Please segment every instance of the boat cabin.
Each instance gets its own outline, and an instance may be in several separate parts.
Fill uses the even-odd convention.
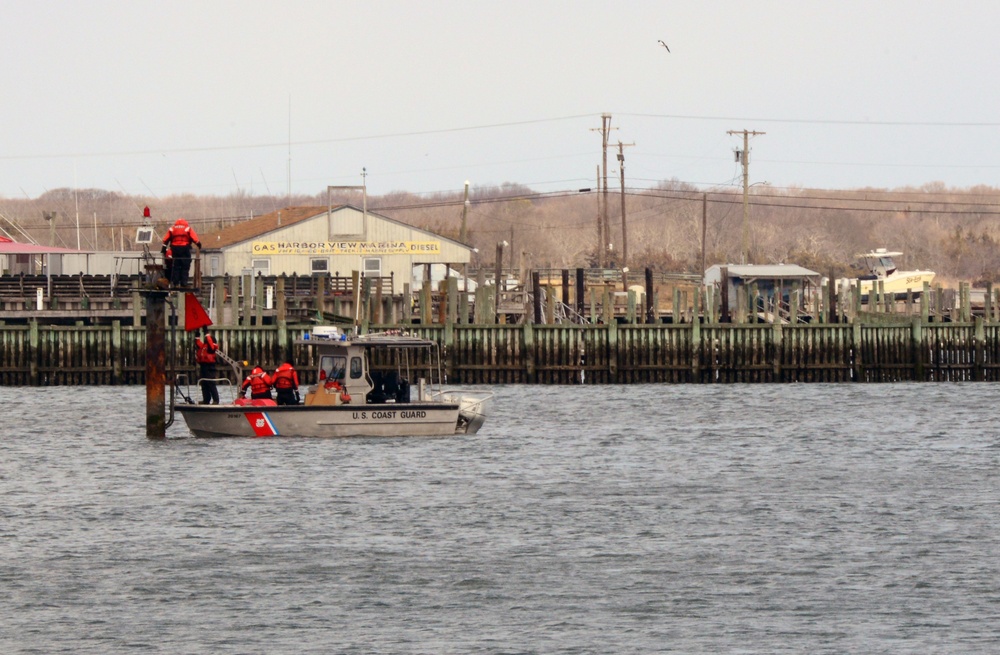
[[[349,337],[333,328],[315,328],[310,337],[297,343],[312,345],[316,350],[317,384],[308,389],[304,399],[304,405],[357,405],[411,402],[410,378],[413,373],[410,358],[405,354],[415,349],[436,350],[436,343],[430,340],[399,335],[365,335]],[[371,353],[372,349],[385,353],[386,367],[379,366],[377,370],[372,369]],[[426,380],[422,378],[417,381],[417,402],[427,399]]]
[[[878,248],[878,249],[859,255],[868,271],[867,275],[859,276],[859,279],[884,279],[896,271],[897,267],[893,258],[898,256],[902,256],[903,252],[888,251],[884,248]]]

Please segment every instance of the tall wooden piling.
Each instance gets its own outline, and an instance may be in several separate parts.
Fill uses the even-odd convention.
[[[650,324],[656,322],[658,309],[655,304],[656,297],[655,286],[653,280],[653,270],[647,267],[644,272],[644,281],[645,285],[646,301],[645,305],[646,311],[645,323]]]
[[[165,385],[166,369],[165,346],[165,310],[167,291],[149,290],[144,292],[146,301],[146,436],[151,439],[164,439],[166,427],[165,414]]]

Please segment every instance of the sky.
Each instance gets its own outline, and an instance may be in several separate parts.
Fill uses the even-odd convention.
[[[1000,87],[992,78],[1000,3],[987,1],[857,0],[652,1],[464,0],[106,1],[7,0],[1,4],[0,198],[34,198],[55,188],[95,188],[141,196],[320,193],[330,186],[367,185],[370,196],[399,191],[428,195],[514,183],[545,193],[595,186],[601,158],[601,114],[611,114],[609,177],[618,185],[618,142],[622,143],[627,187],[647,188],[669,179],[711,189],[742,186],[742,172],[733,151],[742,147],[742,130],[759,132],[750,142],[749,183],[824,189],[1000,186]]]

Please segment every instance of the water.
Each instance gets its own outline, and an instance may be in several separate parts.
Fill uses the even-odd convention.
[[[993,384],[498,387],[493,415],[478,436],[432,439],[332,440],[200,440],[174,425],[165,443],[145,439],[143,388],[0,388],[4,426],[0,464],[0,652],[7,653],[817,653],[994,653],[1000,638],[1000,484]]]

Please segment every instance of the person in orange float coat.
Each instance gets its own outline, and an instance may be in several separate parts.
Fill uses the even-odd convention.
[[[339,368],[332,371],[329,377],[325,377],[325,372],[321,371],[320,376],[320,380],[323,384],[325,389],[331,390],[335,393],[339,392],[342,403],[351,403],[351,397],[348,393],[343,383],[345,370],[343,368]]]
[[[299,403],[300,399],[298,390],[299,382],[297,372],[291,364],[287,362],[278,367],[272,377],[273,385],[276,391],[276,400],[278,405],[294,405]]]
[[[162,251],[165,255],[169,247],[173,255],[170,280],[171,286],[185,288],[188,284],[188,277],[191,260],[191,244],[197,245],[200,251],[202,245],[197,234],[184,218],[178,218],[174,225],[169,229],[163,239]]]
[[[272,381],[270,377],[260,366],[256,366],[251,372],[249,376],[243,381],[241,388],[241,395],[245,394],[247,388],[249,387],[251,392],[251,399],[262,399],[273,400],[271,392]]]
[[[202,404],[219,404],[219,395],[216,383],[213,379],[217,377],[216,366],[217,362],[216,353],[218,347],[212,336],[206,333],[203,341],[196,337],[195,344],[197,349],[195,358],[199,366],[199,376],[203,399]]]

